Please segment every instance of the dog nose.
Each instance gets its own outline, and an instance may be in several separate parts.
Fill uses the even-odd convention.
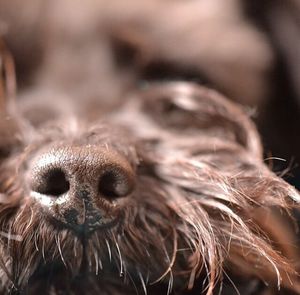
[[[133,167],[125,157],[116,151],[94,146],[86,146],[64,147],[53,148],[43,153],[33,160],[33,164],[31,169],[31,194],[54,219],[76,230],[83,231],[90,231],[102,226],[107,226],[117,218],[118,214],[118,199],[128,197],[132,192],[134,188],[134,174]]]

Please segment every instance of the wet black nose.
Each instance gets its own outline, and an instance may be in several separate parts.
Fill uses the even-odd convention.
[[[38,156],[33,162],[31,170],[31,194],[54,219],[74,229],[82,231],[89,231],[101,226],[106,226],[115,220],[118,214],[118,199],[129,196],[132,192],[134,188],[134,172],[132,167],[125,157],[115,151],[105,149],[94,146],[77,146],[75,147],[62,147],[54,148]]]

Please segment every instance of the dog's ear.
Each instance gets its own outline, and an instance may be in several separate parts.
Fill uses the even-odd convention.
[[[21,145],[22,141],[22,134],[20,125],[20,119],[17,114],[15,108],[14,104],[15,102],[16,84],[15,72],[13,59],[10,53],[1,39],[0,41],[0,160],[7,157],[9,155]]]
[[[169,84],[159,84],[150,86],[138,95],[129,109],[137,109],[136,115],[146,114],[135,118],[148,119],[135,128],[140,132],[146,129],[142,135],[151,135],[151,128],[155,128],[153,133],[162,143],[158,149],[163,149],[163,155],[159,151],[150,155],[148,162],[155,167],[152,172],[171,187],[175,187],[174,192],[191,204],[189,214],[196,209],[198,204],[201,210],[206,210],[209,221],[216,226],[215,237],[220,237],[220,241],[226,240],[225,266],[237,276],[253,278],[257,277],[271,285],[276,290],[279,283],[285,288],[299,292],[300,288],[294,263],[299,261],[295,231],[289,209],[300,201],[299,196],[295,189],[271,172],[264,164],[261,155],[261,144],[255,127],[245,112],[238,106],[214,91],[188,83],[173,83]],[[196,213],[194,220],[198,220],[200,213]]]
[[[174,132],[179,136],[185,134],[194,137],[203,137],[203,133],[223,139],[227,141],[233,141],[239,144],[260,158],[262,154],[262,150],[260,140],[256,128],[242,108],[231,102],[218,93],[205,87],[190,83],[178,82],[174,83],[155,84],[148,87],[139,94],[139,108],[151,118],[160,128],[164,128],[169,132]]]

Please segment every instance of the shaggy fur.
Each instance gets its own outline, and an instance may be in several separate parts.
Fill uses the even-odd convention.
[[[133,294],[137,293],[158,294],[184,294],[187,290],[197,293],[230,292],[233,285],[237,289],[247,285],[245,294],[262,294],[266,289],[277,294],[279,288],[296,292],[300,291],[297,275],[297,261],[298,257],[291,213],[292,206],[300,200],[298,193],[290,186],[271,172],[263,163],[259,138],[253,125],[240,109],[212,90],[187,83],[167,83],[163,85],[151,85],[127,99],[125,104],[99,121],[83,118],[55,113],[55,118],[45,118],[33,126],[33,118],[16,115],[3,106],[3,111],[18,127],[1,141],[2,154],[0,180],[1,203],[0,209],[1,294],[84,294],[87,289],[89,294]],[[66,153],[76,149],[86,150],[91,148],[111,154],[112,161],[118,161],[117,153],[131,166],[123,173],[134,173],[134,188],[126,198],[102,200],[113,205],[119,221],[106,228],[97,229],[90,234],[78,233],[53,221],[45,207],[32,196],[33,185],[29,177],[36,158],[57,146],[64,149]],[[7,145],[11,146],[11,138],[18,139],[8,153]]]
[[[15,101],[15,82],[12,57],[1,42],[0,130],[0,294],[223,294],[299,294],[299,243],[293,213],[300,200],[299,192],[269,170],[263,158],[261,143],[255,127],[241,108],[207,87],[186,83],[166,83],[165,79],[187,79],[211,85],[234,99],[249,105],[264,105],[270,91],[269,76],[274,60],[273,49],[267,37],[245,18],[239,0],[177,1],[139,1],[106,3],[91,1],[82,2],[72,0],[46,1],[38,0],[26,1],[0,1],[0,34],[4,36],[16,60],[20,91]],[[100,187],[97,205],[103,211],[106,219],[115,221],[88,233],[75,231],[61,222],[61,207],[54,211],[35,197],[37,188],[34,171],[39,159],[58,151],[62,155],[61,166],[66,156],[72,156],[80,167],[81,155],[94,154],[94,162],[104,167],[110,163],[118,165],[125,180],[120,183],[131,186],[123,197],[104,198]],[[81,168],[81,178],[93,179],[97,171]],[[53,203],[62,199],[48,192]],[[144,81],[159,80],[157,84]]]

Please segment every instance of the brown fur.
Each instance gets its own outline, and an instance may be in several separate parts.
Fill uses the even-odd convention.
[[[288,0],[286,4],[281,4],[277,1],[218,0],[184,1],[135,0],[125,1],[86,1],[82,6],[82,1],[66,0],[53,1],[41,0],[29,0],[25,2],[21,0],[1,0],[0,5],[0,33],[6,40],[16,60],[19,87],[23,89],[18,95],[28,103],[23,107],[32,112],[32,99],[35,109],[39,100],[41,105],[55,99],[57,102],[69,100],[80,103],[82,99],[91,101],[79,110],[97,118],[100,109],[112,108],[122,100],[123,93],[133,89],[145,80],[190,80],[212,87],[234,100],[255,108],[259,129],[263,136],[263,141],[266,152],[278,157],[286,159],[289,164],[293,158],[296,166],[299,161],[300,140],[295,127],[299,125],[299,92],[297,88],[299,52],[297,39],[299,12],[298,6],[294,0]],[[244,9],[248,5],[252,9]]]
[[[245,279],[265,282],[274,293],[279,287],[296,292],[300,291],[296,271],[297,254],[290,210],[294,203],[299,201],[299,195],[293,188],[272,173],[264,164],[261,157],[261,146],[254,126],[240,109],[212,90],[186,83],[169,83],[165,85],[153,85],[134,95],[119,109],[111,113],[100,122],[91,121],[87,118],[62,117],[58,114],[54,121],[50,119],[29,128],[25,119],[18,129],[26,140],[18,144],[18,149],[3,157],[1,164],[1,200],[0,211],[1,239],[1,285],[2,293],[38,294],[43,291],[52,294],[83,294],[87,288],[91,294],[130,294],[136,292],[162,292],[178,294],[187,289],[210,294],[226,280],[237,286]],[[40,204],[30,196],[31,187],[27,177],[34,158],[54,145],[84,148],[88,145],[105,148],[110,152],[117,152],[127,159],[134,170],[136,187],[131,195],[115,202],[122,217],[115,227],[97,230],[90,236],[75,235],[72,230],[58,226],[49,219]]]
[[[10,67],[11,57],[4,47],[1,57],[0,124],[0,294],[137,294],[234,294],[299,294],[299,257],[293,208],[298,206],[300,193],[269,170],[263,161],[261,143],[255,127],[241,108],[207,87],[186,83],[164,83],[136,85],[145,79],[163,80],[159,75],[161,66],[171,74],[193,73],[236,100],[252,105],[263,104],[269,89],[267,73],[272,69],[273,53],[266,37],[244,18],[238,1],[231,0],[224,6],[222,1],[192,1],[187,4],[155,1],[103,4],[88,1],[83,8],[81,1],[27,1],[14,0],[18,5],[26,5],[21,14],[16,14],[15,5],[0,0],[1,19],[4,25],[0,27],[16,59],[21,86],[16,106],[14,100],[14,75]],[[62,227],[51,219],[45,209],[31,196],[32,184],[29,177],[36,158],[57,146],[67,148],[65,153],[90,146],[111,155],[118,154],[129,163],[134,176],[135,188],[129,196],[114,201],[115,211],[107,214],[119,214],[119,222],[114,226],[97,230],[88,236],[75,234],[71,229]],[[174,23],[179,11],[185,16]],[[21,72],[30,73],[25,79]],[[21,31],[23,40],[16,37]]]
[[[183,2],[178,0],[174,1],[147,0],[142,2],[137,0],[104,2],[100,1],[86,1],[84,6],[81,1],[72,0],[56,1],[34,0],[25,2],[18,0],[7,1],[3,0],[0,4],[0,17],[3,23],[2,31],[17,59],[21,82],[32,81],[45,92],[68,94],[74,99],[79,96],[91,99],[96,96],[108,104],[127,88],[133,85],[141,79],[151,77],[153,70],[157,76],[160,71],[171,75],[174,70],[179,74],[192,72],[195,79],[207,81],[217,89],[236,100],[252,106],[263,103],[269,90],[269,73],[272,69],[273,53],[268,38],[244,17],[241,3],[236,0],[212,0]],[[21,14],[14,7],[20,7]],[[69,87],[76,83],[76,88]],[[112,47],[116,52],[110,50]]]

